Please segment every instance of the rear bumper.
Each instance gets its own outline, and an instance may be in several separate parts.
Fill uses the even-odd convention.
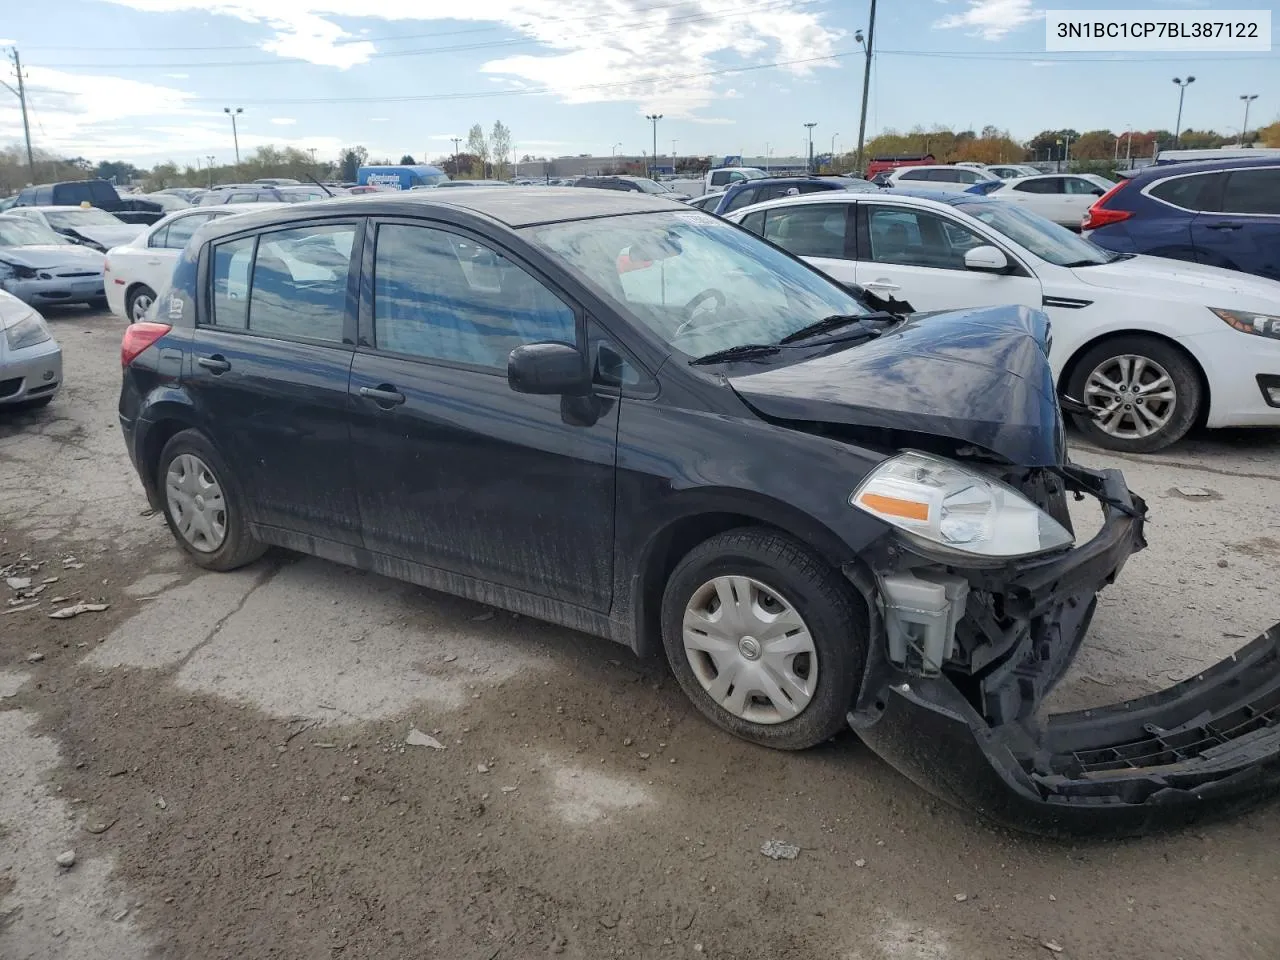
[[[1104,493],[1118,504],[1107,508],[1105,526],[1093,540],[1053,562],[1015,572],[1000,589],[1002,601],[1031,617],[1034,657],[1013,658],[988,670],[981,679],[944,672],[923,677],[889,661],[883,623],[873,594],[872,639],[862,690],[847,720],[862,739],[886,761],[926,790],[1008,827],[1046,835],[1134,835],[1237,811],[1280,789],[1280,623],[1233,656],[1193,678],[1156,694],[1100,708],[1039,718],[1041,702],[1073,658],[1090,622],[1098,590],[1113,580],[1131,552],[1142,547],[1142,519],[1119,508],[1134,504],[1118,472],[1099,474]],[[995,582],[1000,574],[969,575],[978,590]],[[851,577],[866,595],[869,585]]]

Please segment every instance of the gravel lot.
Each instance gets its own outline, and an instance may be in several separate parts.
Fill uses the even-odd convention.
[[[234,575],[205,574],[184,562],[159,517],[150,515],[115,426],[120,321],[71,309],[49,316],[64,350],[68,389],[44,412],[0,415],[0,567],[29,556],[34,584],[56,576],[29,611],[0,604],[0,957],[117,960],[128,957],[292,958],[743,957],[861,960],[1000,960],[1004,958],[1259,958],[1280,957],[1280,803],[1227,823],[1129,843],[1052,844],[998,831],[919,792],[848,735],[802,756],[771,753],[727,738],[698,719],[662,666],[591,638],[312,559],[275,554]],[[1274,575],[1280,558],[1280,433],[1207,433],[1154,458],[1120,458],[1081,448],[1073,456],[1090,465],[1118,462],[1151,505],[1150,545],[1105,595],[1085,650],[1057,698],[1062,707],[1106,702],[1169,684],[1211,664],[1280,618]],[[49,620],[57,596],[110,604],[71,620]],[[795,861],[766,860],[759,847],[776,838],[801,847]],[[437,739],[444,750],[405,742],[413,728]]]

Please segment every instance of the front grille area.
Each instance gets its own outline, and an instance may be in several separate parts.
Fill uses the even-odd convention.
[[[23,378],[9,378],[11,379],[0,380],[0,398],[10,397],[18,393],[21,388],[23,382]]]

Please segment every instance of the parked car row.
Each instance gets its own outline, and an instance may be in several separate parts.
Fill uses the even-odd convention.
[[[1090,471],[1069,461],[1057,392],[1062,356],[1086,338],[1074,322],[1100,300],[1140,313],[1154,302],[1137,274],[1169,262],[1117,257],[1015,205],[957,192],[940,199],[834,190],[782,198],[730,213],[748,229],[638,191],[493,189],[407,191],[226,216],[200,227],[184,248],[155,311],[124,333],[119,418],[125,444],[147,495],[190,560],[213,571],[245,566],[272,544],[357,566],[612,639],[642,654],[664,654],[680,687],[706,719],[738,737],[779,749],[810,748],[850,724],[871,748],[920,784],[1014,826],[1045,832],[1137,833],[1275,792],[1280,775],[1280,727],[1268,722],[1280,684],[1279,629],[1190,682],[1141,700],[1043,719],[1041,706],[1076,654],[1100,592],[1143,545],[1145,506],[1116,470]],[[1001,303],[925,313],[880,310],[830,273],[832,262],[853,263],[855,282],[914,297],[926,270],[968,276]],[[1174,421],[1186,414],[1176,367],[1154,377],[1132,362],[1137,348],[1085,364],[1088,383],[1129,405],[1148,399]],[[1169,323],[1196,350],[1237,357],[1224,341],[1248,343],[1261,370],[1280,350],[1192,302]],[[1103,522],[1088,542],[1078,542],[1066,504],[1070,494],[1096,502]],[[1236,275],[1201,267],[1189,285],[1229,298]]]

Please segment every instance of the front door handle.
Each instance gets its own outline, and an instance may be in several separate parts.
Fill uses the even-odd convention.
[[[1205,225],[1210,229],[1214,230],[1227,231],[1240,229],[1241,224],[1229,222],[1222,222]]]
[[[157,265],[155,266],[161,265],[162,261],[158,258],[147,259],[147,265]]]
[[[196,361],[198,365],[209,370],[215,375],[219,375],[231,369],[231,363],[226,358],[219,354],[215,354],[207,357],[198,357]]]
[[[901,286],[886,279],[879,279],[881,280],[869,281],[862,285],[869,289],[875,290],[894,291],[900,290]]]
[[[389,409],[394,406],[404,403],[406,398],[403,394],[396,390],[393,385],[384,383],[374,387],[360,387],[358,391],[360,396],[373,400],[376,404],[384,409]]]

